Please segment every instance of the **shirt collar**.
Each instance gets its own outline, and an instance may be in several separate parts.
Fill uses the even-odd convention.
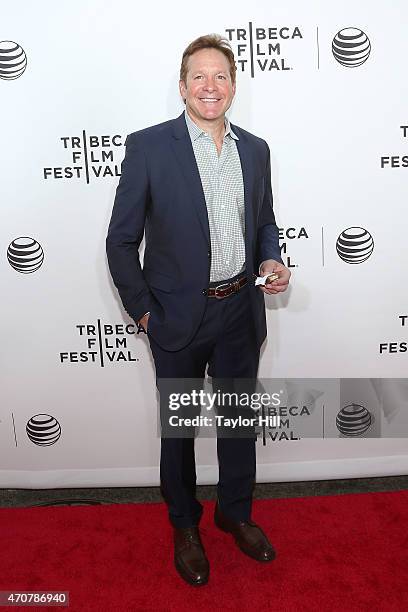
[[[184,113],[187,126],[190,137],[193,142],[202,135],[200,134],[205,134],[204,130],[201,129],[190,117],[186,109]],[[235,140],[239,140],[238,136],[232,131],[231,125],[227,117],[225,117],[225,133],[224,138],[229,135]]]

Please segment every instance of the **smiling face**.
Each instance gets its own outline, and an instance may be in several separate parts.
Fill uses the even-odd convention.
[[[235,92],[235,83],[232,83],[228,59],[222,52],[212,48],[206,48],[198,51],[189,57],[186,81],[180,80],[179,85],[181,95],[185,100],[187,110],[190,116],[199,126],[204,128],[209,123],[216,123],[223,122],[225,114],[232,102]]]

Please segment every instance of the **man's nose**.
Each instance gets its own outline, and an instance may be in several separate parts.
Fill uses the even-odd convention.
[[[209,91],[212,91],[216,89],[216,84],[214,79],[210,77],[210,78],[207,79],[205,85],[205,89]]]

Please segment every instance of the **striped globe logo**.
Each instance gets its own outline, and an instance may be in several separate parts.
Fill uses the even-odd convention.
[[[365,407],[353,403],[342,408],[337,415],[336,420],[336,425],[339,431],[345,436],[349,437],[360,436],[368,430],[372,422],[372,417],[369,411]]]
[[[332,43],[332,51],[335,59],[343,66],[352,68],[362,65],[369,57],[371,50],[371,46],[370,41],[367,36],[362,30],[352,27],[341,29],[334,37]]]
[[[11,242],[7,250],[7,258],[11,266],[17,271],[24,274],[28,274],[34,272],[40,268],[44,259],[44,253],[42,247],[35,239],[28,237],[18,237]]]
[[[41,446],[48,446],[56,443],[61,435],[61,427],[58,421],[53,416],[46,414],[37,414],[29,419],[26,426],[26,431],[29,439],[35,444]]]
[[[351,264],[358,264],[367,260],[372,254],[374,247],[374,242],[372,236],[366,229],[359,227],[349,227],[342,232],[337,239],[336,246],[337,253],[344,262]]]
[[[12,41],[0,41],[0,78],[6,80],[12,80],[21,76],[25,70],[27,65],[27,60],[26,55],[22,47],[18,44]]]

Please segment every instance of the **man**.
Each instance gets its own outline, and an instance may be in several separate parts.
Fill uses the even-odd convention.
[[[218,379],[256,379],[260,347],[266,336],[264,293],[277,294],[287,289],[290,273],[282,263],[272,203],[269,150],[266,142],[229,123],[225,115],[234,98],[236,70],[233,53],[228,42],[217,35],[199,37],[187,47],[182,58],[179,87],[186,109],[178,118],[131,134],[126,140],[126,152],[107,238],[107,251],[110,270],[126,311],[147,330],[158,379],[203,379],[208,364],[210,375]],[[162,437],[160,466],[161,488],[169,508],[169,518],[174,528],[175,564],[180,576],[190,584],[201,585],[208,581],[209,567],[198,529],[203,506],[195,498],[196,476],[193,437]],[[231,534],[242,552],[259,561],[271,561],[275,553],[265,534],[251,519],[252,493],[255,481],[255,437],[217,437],[219,473],[215,522],[218,527]],[[264,276],[274,273],[279,277],[261,288],[254,285],[254,273]],[[145,234],[144,264],[142,270],[138,250]]]

